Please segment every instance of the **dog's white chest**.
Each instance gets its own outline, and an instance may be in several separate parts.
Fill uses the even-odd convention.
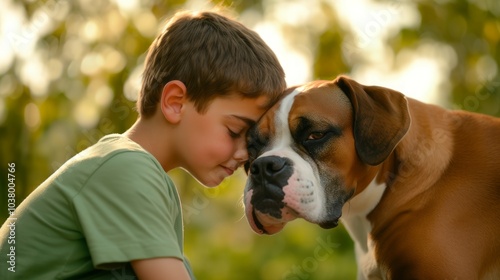
[[[356,259],[358,267],[358,279],[384,279],[384,273],[381,273],[381,269],[377,263],[374,255],[375,249],[371,241],[370,234],[372,227],[367,217],[367,216],[375,207],[379,202],[386,188],[386,184],[377,184],[374,179],[367,188],[360,193],[343,206],[343,217],[341,218],[342,222],[353,239],[355,243],[355,247]]]

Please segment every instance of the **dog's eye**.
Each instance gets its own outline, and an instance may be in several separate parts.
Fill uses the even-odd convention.
[[[327,131],[315,131],[317,132],[313,132],[309,133],[307,137],[303,142],[304,147],[309,148],[324,144],[329,138],[333,134]]]
[[[302,145],[307,149],[311,151],[320,147],[321,147],[336,137],[340,136],[342,134],[340,130],[341,129],[335,128],[337,127],[333,127],[326,130],[320,131],[315,131],[309,132],[307,138],[303,139]]]
[[[321,132],[313,132],[308,136],[307,140],[317,140],[322,139],[325,135],[327,133]]]

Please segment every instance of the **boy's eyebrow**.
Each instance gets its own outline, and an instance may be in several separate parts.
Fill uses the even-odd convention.
[[[244,122],[250,127],[256,124],[256,121],[246,117],[237,115],[229,115],[232,117],[242,120]]]

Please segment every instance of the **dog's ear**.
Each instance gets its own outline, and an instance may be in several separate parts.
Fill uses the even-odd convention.
[[[346,95],[349,99],[353,108],[353,127],[356,150],[361,160],[370,165],[377,165],[385,160],[408,131],[411,122],[406,98],[402,93],[387,88],[375,86],[364,86],[349,78],[344,76],[339,76],[334,82]]]

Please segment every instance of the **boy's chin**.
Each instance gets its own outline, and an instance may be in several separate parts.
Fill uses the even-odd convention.
[[[196,172],[198,171],[194,169],[190,170],[186,168],[182,168],[186,171],[199,183],[205,187],[209,188],[213,188],[218,186],[224,183],[224,181],[232,175],[224,171],[227,171],[225,170],[220,168],[216,168],[211,170],[207,170]]]
[[[199,183],[205,187],[209,188],[213,188],[218,186],[228,177],[220,177],[220,178],[215,176],[207,178],[201,178],[193,175],[193,176]]]
[[[205,187],[210,188],[214,188],[219,186],[222,181],[218,182],[220,183],[207,183],[199,182]]]

